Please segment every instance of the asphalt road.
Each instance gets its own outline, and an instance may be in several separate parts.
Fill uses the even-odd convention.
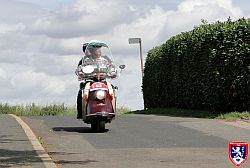
[[[212,168],[225,168],[236,167],[229,161],[227,144],[232,141],[242,141],[250,143],[250,128],[249,124],[241,127],[230,125],[218,120],[213,120],[189,118],[180,118],[161,116],[130,115],[126,116],[119,116],[110,124],[106,126],[107,130],[103,133],[96,133],[91,130],[90,126],[72,117],[21,117],[31,128],[37,136],[41,137],[44,146],[46,150],[59,167],[67,168],[78,167],[102,168],[109,167],[122,168],[126,167],[147,168],[164,168],[185,168],[197,167]],[[250,160],[240,167],[250,167]]]
[[[8,167],[15,168],[19,167],[24,168],[44,168],[44,165],[41,159],[33,148],[30,141],[29,140],[24,132],[24,131],[14,118],[8,115],[0,115],[0,168],[10,168]]]

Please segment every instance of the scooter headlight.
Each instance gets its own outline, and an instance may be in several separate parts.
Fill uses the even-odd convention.
[[[106,96],[106,92],[103,90],[97,90],[96,93],[96,98],[100,100],[103,100]]]

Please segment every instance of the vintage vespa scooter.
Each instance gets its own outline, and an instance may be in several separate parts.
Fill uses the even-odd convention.
[[[85,86],[82,90],[82,119],[85,123],[90,124],[92,129],[96,131],[101,132],[105,130],[105,124],[111,122],[115,118],[116,108],[116,92],[117,88],[107,81],[106,79],[113,79],[117,78],[117,71],[112,58],[111,52],[109,48],[105,43],[97,41],[90,41],[85,51],[85,58],[83,58],[81,68],[84,79]],[[101,55],[101,57],[97,59],[98,58],[91,58],[91,53],[94,47],[99,48]],[[120,65],[119,67],[121,70],[125,68],[125,65]]]

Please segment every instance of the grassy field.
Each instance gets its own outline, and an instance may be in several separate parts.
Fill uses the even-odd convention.
[[[33,103],[29,105],[10,105],[6,103],[7,104],[0,104],[0,114],[14,114],[18,116],[46,116],[50,115],[53,116],[57,115],[66,116],[75,116],[76,114],[76,107],[74,106],[66,106],[65,104],[61,104],[43,105],[37,105]],[[129,109],[123,106],[117,108],[117,114],[123,114],[129,112],[127,111],[131,111]]]
[[[29,105],[10,105],[6,103],[7,104],[0,104],[0,114],[14,114],[18,116],[37,116],[56,115],[75,115],[76,113],[76,107],[72,106],[66,106],[63,104],[44,105],[37,105],[33,103]]]
[[[250,120],[250,112],[246,112],[248,111],[244,112],[241,112],[243,113],[237,112],[232,112],[224,114],[219,115],[217,118],[219,119],[223,119],[229,121],[235,121],[241,119],[246,120]]]

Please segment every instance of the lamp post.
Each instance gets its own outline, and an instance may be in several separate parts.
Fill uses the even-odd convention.
[[[139,42],[139,48],[140,46],[139,50],[140,48],[140,57],[141,67],[142,81],[143,83],[143,75],[144,77],[143,73],[144,75],[143,70],[144,72],[143,68],[143,64],[142,49],[142,42],[141,38],[129,38],[128,40],[130,45],[131,44],[138,44]],[[143,102],[143,108],[145,111],[145,107]],[[142,95],[142,99],[145,99],[143,97]],[[143,101],[144,103],[144,100]]]
[[[129,38],[128,40],[130,45],[131,44],[138,44],[139,42],[140,51],[140,55],[141,67],[142,79],[143,77],[143,64],[142,49],[142,42],[141,38]]]

